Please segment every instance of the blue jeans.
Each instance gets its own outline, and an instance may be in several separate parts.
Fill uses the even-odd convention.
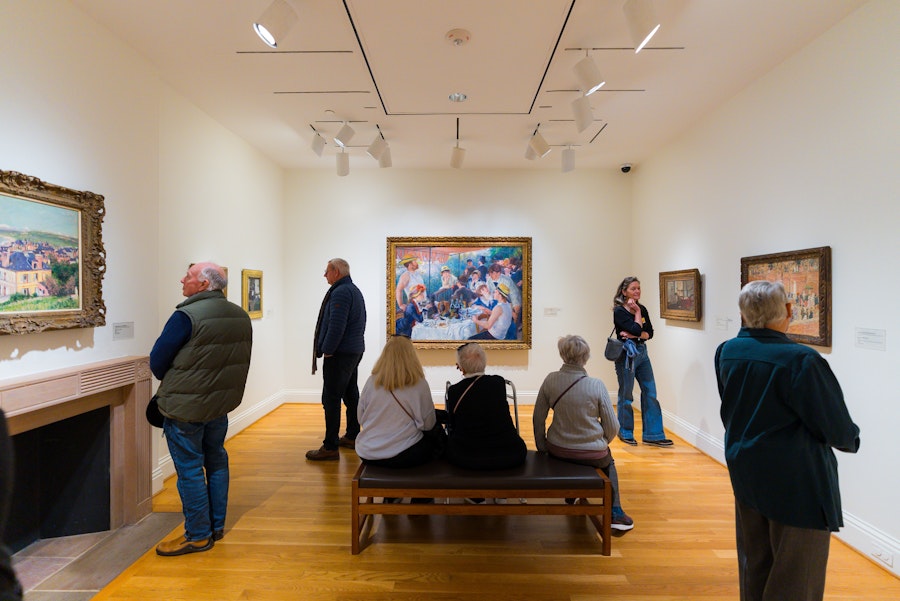
[[[634,357],[634,371],[626,369],[624,356],[614,363],[618,382],[617,415],[620,427],[619,436],[623,438],[634,438],[634,427],[633,392],[635,380],[637,380],[641,394],[642,441],[656,441],[665,439],[665,434],[663,429],[661,408],[657,398],[656,387],[652,367],[647,350],[646,344],[636,344],[637,353]]]
[[[166,418],[163,427],[168,446],[177,475],[177,488],[182,502],[185,519],[185,535],[188,542],[208,539],[214,530],[224,530],[229,483],[228,457],[224,444],[229,419],[226,415],[207,422],[185,422]]]
[[[322,403],[325,415],[326,429],[323,445],[327,450],[336,450],[339,446],[342,399],[346,409],[346,437],[354,440],[360,431],[357,412],[359,398],[358,379],[358,367],[363,354],[340,353],[329,357],[325,357],[323,361],[323,380]]]

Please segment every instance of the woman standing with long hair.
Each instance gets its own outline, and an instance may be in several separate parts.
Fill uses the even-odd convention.
[[[634,435],[633,387],[636,379],[641,391],[642,442],[648,445],[662,447],[672,446],[673,442],[666,438],[663,428],[661,408],[657,398],[656,386],[646,344],[653,336],[653,328],[646,307],[640,304],[641,286],[637,277],[630,276],[623,279],[617,289],[614,299],[613,317],[615,330],[626,343],[626,351],[615,363],[618,385],[617,415],[620,427],[618,437],[628,445],[637,445]]]

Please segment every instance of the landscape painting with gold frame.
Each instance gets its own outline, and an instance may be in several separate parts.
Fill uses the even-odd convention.
[[[100,227],[105,213],[103,196],[85,191],[78,191],[45,182],[35,177],[12,171],[0,171],[0,334],[26,334],[50,329],[83,328],[105,325],[105,306],[102,296],[102,281],[106,266]]]
[[[476,340],[488,348],[531,349],[531,237],[470,237],[406,238],[392,237],[387,239],[386,298],[387,334],[409,336],[418,348],[456,348],[461,341]]]

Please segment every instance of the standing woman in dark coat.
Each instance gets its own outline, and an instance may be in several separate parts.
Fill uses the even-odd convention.
[[[639,304],[641,289],[640,282],[635,276],[628,276],[619,284],[614,300],[613,318],[615,330],[626,343],[626,351],[615,363],[618,385],[617,411],[620,428],[618,436],[625,444],[637,445],[634,435],[633,387],[636,379],[641,391],[642,442],[647,445],[662,447],[672,446],[673,442],[666,438],[663,428],[661,408],[657,398],[656,386],[646,344],[653,336],[653,329],[646,306]]]
[[[448,389],[447,409],[449,416],[450,431],[444,457],[451,463],[463,468],[489,470],[509,468],[522,464],[526,456],[526,446],[516,429],[510,414],[504,377],[497,375],[485,375],[486,357],[483,349],[478,343],[470,342],[459,347],[457,351],[457,366],[463,374],[463,379]]]

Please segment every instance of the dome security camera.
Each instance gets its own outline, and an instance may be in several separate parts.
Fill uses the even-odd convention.
[[[629,163],[624,163],[620,166],[622,173],[628,173],[632,170],[632,165]]]

